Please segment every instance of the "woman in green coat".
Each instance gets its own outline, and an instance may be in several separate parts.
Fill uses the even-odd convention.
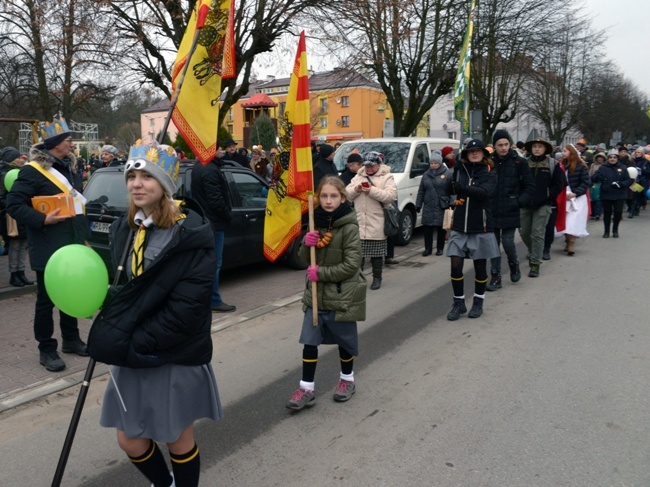
[[[322,179],[316,194],[317,206],[314,215],[317,231],[307,233],[301,251],[302,259],[309,263],[310,247],[316,247],[316,265],[309,266],[303,302],[304,316],[300,341],[304,345],[302,379],[286,405],[289,409],[298,410],[315,405],[314,381],[319,344],[338,344],[341,365],[340,379],[334,393],[334,401],[341,402],[349,400],[355,391],[353,368],[354,356],[358,355],[358,335],[356,321],[363,321],[365,317],[366,282],[360,270],[361,256],[361,244],[356,214],[346,199],[345,186],[337,176],[327,176]],[[317,282],[318,325],[313,325],[312,291],[311,282]]]

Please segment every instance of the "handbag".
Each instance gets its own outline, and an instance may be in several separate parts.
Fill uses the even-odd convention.
[[[18,237],[19,235],[17,224],[16,220],[11,217],[8,215],[6,215],[6,224],[7,236],[10,237]]]
[[[601,184],[602,183],[595,183],[589,190],[590,194],[590,198],[595,201],[596,200],[600,200]]]
[[[384,234],[388,237],[394,236],[398,233],[399,229],[399,211],[392,203],[388,206],[383,206],[384,220]]]
[[[452,208],[448,208],[444,210],[442,228],[445,230],[449,230],[452,228],[453,220],[453,210]]]

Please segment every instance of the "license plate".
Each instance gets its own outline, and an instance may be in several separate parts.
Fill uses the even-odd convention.
[[[105,233],[109,233],[109,228],[110,230],[111,223],[103,222],[92,222],[92,226],[91,227],[92,231],[96,232]]]

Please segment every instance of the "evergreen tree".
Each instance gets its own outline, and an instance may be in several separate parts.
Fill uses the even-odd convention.
[[[269,116],[265,114],[261,114],[256,120],[252,128],[250,138],[250,145],[262,145],[265,151],[278,146],[276,140],[277,137],[275,128]]]

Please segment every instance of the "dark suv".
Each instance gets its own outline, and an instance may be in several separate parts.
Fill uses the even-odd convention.
[[[229,185],[232,222],[226,231],[223,258],[223,268],[226,269],[255,263],[266,260],[263,254],[263,238],[268,184],[258,175],[234,162],[226,161],[223,167],[223,173]],[[111,223],[128,210],[128,196],[124,176],[124,165],[115,167],[108,167],[96,170],[88,182],[83,193],[88,201],[86,205],[86,214],[90,223],[91,235],[90,244],[100,255],[108,267],[110,275],[113,271],[109,254],[108,234]],[[193,162],[181,163],[176,196],[191,196],[191,179]],[[293,241],[281,259],[290,267],[298,269],[307,268],[298,257],[301,237]]]

